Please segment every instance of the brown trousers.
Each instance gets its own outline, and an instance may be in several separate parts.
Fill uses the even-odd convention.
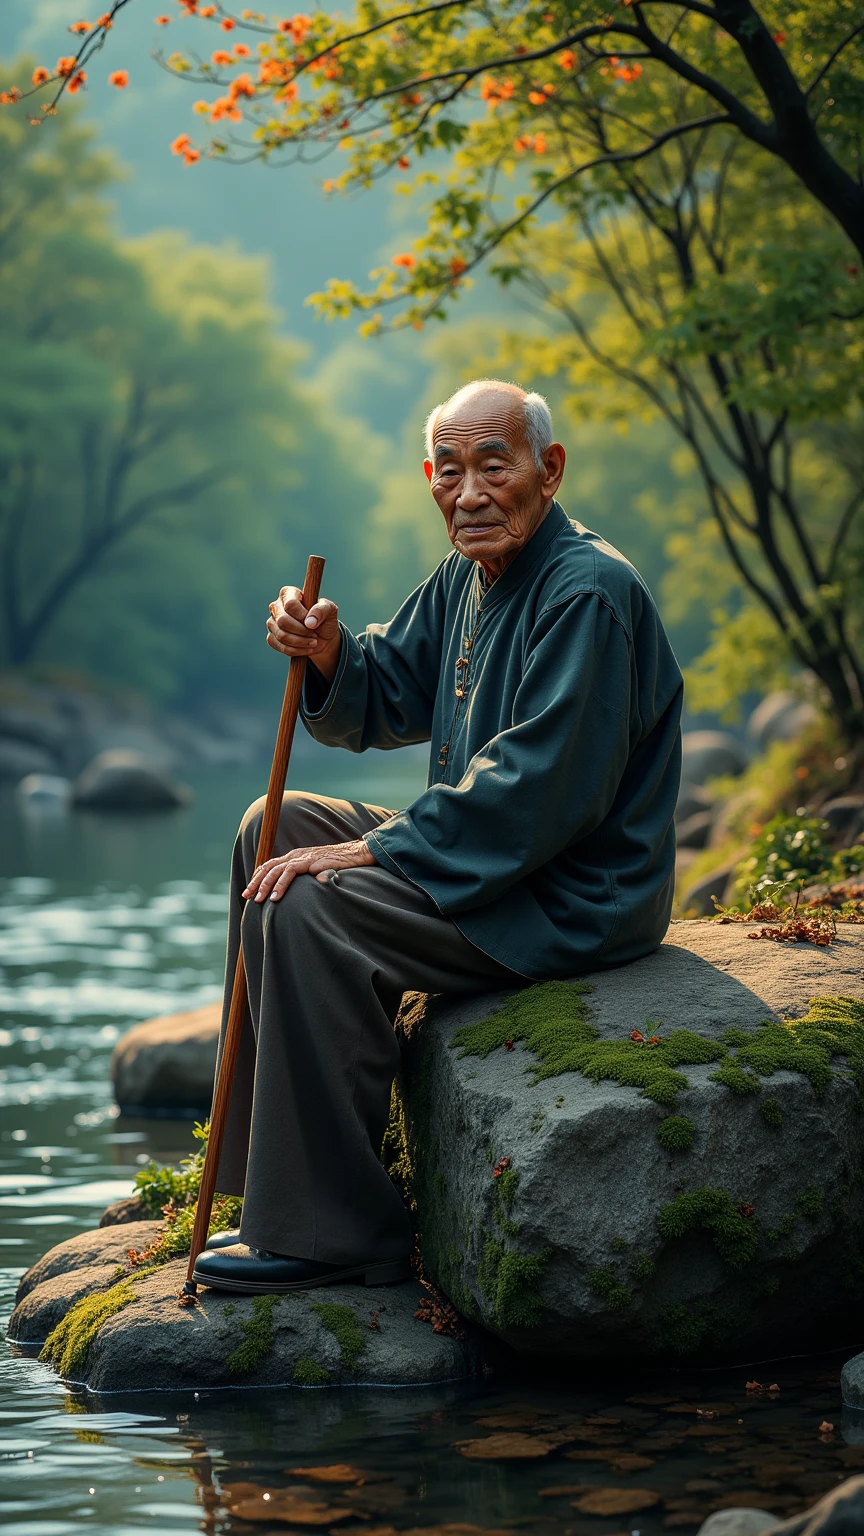
[[[464,994],[521,984],[522,978],[474,947],[421,889],[377,866],[335,872],[323,883],[308,875],[297,877],[279,902],[244,902],[241,893],[253,871],[263,800],[252,805],[241,824],[233,855],[223,1031],[241,934],[250,995],[217,1184],[220,1192],[244,1196],[241,1241],[284,1255],[339,1264],[403,1257],[411,1247],[410,1225],[403,1201],[379,1162],[399,1053],[393,1025],[405,989]],[[354,840],[391,816],[382,808],[299,793],[285,793],[275,851]]]

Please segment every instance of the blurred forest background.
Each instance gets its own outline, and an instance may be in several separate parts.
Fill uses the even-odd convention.
[[[570,458],[563,497],[568,512],[599,530],[633,560],[658,596],[680,659],[689,663],[705,649],[719,602],[734,610],[739,601],[714,539],[695,469],[673,434],[629,394],[614,411],[568,382],[566,357],[550,360],[544,306],[482,280],[448,328],[360,341],[351,325],[320,322],[303,301],[334,272],[362,277],[415,229],[417,214],[380,187],[365,197],[324,202],[317,170],[205,165],[194,175],[167,152],[165,123],[183,125],[189,103],[149,58],[153,18],[135,6],[124,20],[123,57],[136,59],[133,81],[122,97],[99,83],[35,133],[21,112],[0,114],[0,345],[4,359],[0,388],[2,616],[0,665],[55,679],[75,674],[193,712],[216,698],[263,705],[282,686],[262,637],[267,602],[283,582],[297,580],[311,549],[327,555],[327,587],[353,627],[386,617],[448,549],[422,473],[421,423],[428,409],[466,377],[498,368],[549,393]],[[4,41],[21,45],[4,63],[3,78],[26,78],[69,21],[63,5],[8,0]]]

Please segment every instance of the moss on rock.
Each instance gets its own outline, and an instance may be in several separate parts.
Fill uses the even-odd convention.
[[[695,1190],[682,1193],[661,1209],[657,1220],[663,1239],[680,1238],[695,1230],[708,1230],[722,1258],[731,1269],[741,1269],[753,1261],[759,1241],[759,1222],[751,1207],[745,1203],[734,1200],[727,1190],[703,1186]]]
[[[103,1324],[137,1299],[133,1285],[127,1278],[106,1290],[82,1297],[69,1310],[49,1335],[39,1356],[40,1360],[53,1366],[60,1376],[66,1378],[83,1367],[90,1345]]]
[[[630,1290],[618,1278],[612,1265],[607,1264],[590,1271],[587,1276],[587,1283],[592,1292],[603,1300],[610,1311],[623,1310],[631,1304],[632,1298]]]
[[[361,1330],[357,1315],[350,1306],[327,1302],[313,1304],[312,1309],[319,1317],[323,1325],[336,1339],[339,1346],[341,1363],[348,1370],[353,1371],[366,1348],[368,1341]]]
[[[769,1096],[762,1101],[759,1107],[759,1112],[764,1122],[771,1128],[778,1129],[782,1126],[784,1119],[783,1111],[776,1098]]]
[[[657,1128],[657,1136],[661,1146],[668,1152],[680,1152],[688,1150],[693,1143],[695,1128],[692,1120],[688,1116],[668,1116],[660,1122]]]
[[[273,1309],[278,1298],[274,1293],[254,1297],[251,1319],[240,1319],[239,1326],[244,1340],[228,1358],[229,1369],[234,1374],[253,1372],[274,1346]]]
[[[301,1357],[296,1362],[292,1376],[293,1384],[302,1387],[320,1387],[328,1384],[331,1379],[330,1372],[309,1357]]]

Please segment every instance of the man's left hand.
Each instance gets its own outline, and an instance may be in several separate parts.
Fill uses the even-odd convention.
[[[247,898],[253,897],[258,902],[263,902],[269,894],[270,900],[279,900],[297,875],[312,874],[320,881],[325,881],[330,872],[349,868],[373,866],[376,862],[363,839],[356,841],[298,849],[265,862],[254,873],[242,895]]]

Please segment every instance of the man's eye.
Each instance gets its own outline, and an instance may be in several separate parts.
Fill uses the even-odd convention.
[[[486,473],[495,473],[503,471],[505,467],[503,464],[492,464],[487,466]]]

